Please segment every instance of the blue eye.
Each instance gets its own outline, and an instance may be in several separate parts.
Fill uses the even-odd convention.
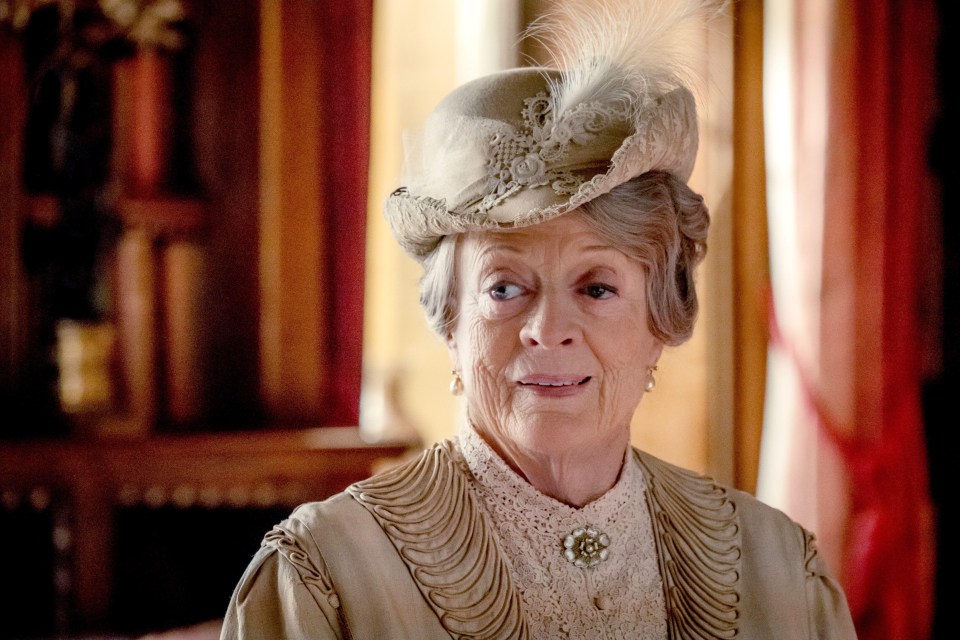
[[[498,282],[488,289],[488,293],[492,299],[499,301],[504,301],[512,299],[522,294],[524,290],[519,286],[511,283],[503,282]]]
[[[600,300],[609,298],[617,294],[617,292],[615,288],[599,283],[595,283],[585,286],[583,290],[585,294],[592,298]]]

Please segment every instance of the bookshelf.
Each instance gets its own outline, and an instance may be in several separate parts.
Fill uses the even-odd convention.
[[[106,190],[117,227],[115,242],[103,255],[110,305],[101,323],[112,338],[107,356],[92,359],[109,368],[110,391],[52,418],[44,413],[64,404],[47,373],[55,359],[53,346],[38,339],[40,281],[22,268],[21,233],[27,220],[56,210],[56,201],[29,193],[23,182],[24,127],[29,110],[28,74],[17,38],[0,30],[0,74],[14,90],[0,92],[0,109],[11,116],[0,125],[0,209],[14,213],[0,220],[0,395],[13,417],[0,427],[0,520],[13,543],[27,545],[15,561],[0,568],[21,572],[22,598],[0,599],[23,604],[1,613],[23,625],[7,627],[19,638],[143,632],[197,621],[225,610],[224,584],[234,584],[265,530],[300,502],[324,498],[403,456],[413,443],[365,443],[358,428],[365,228],[370,34],[373,2],[319,3],[294,0],[215,0],[188,3],[193,42],[187,54],[170,58],[146,55],[114,65],[111,173]],[[20,530],[31,532],[26,543],[15,535]],[[42,375],[25,375],[38,362]],[[208,559],[192,558],[196,546]]]

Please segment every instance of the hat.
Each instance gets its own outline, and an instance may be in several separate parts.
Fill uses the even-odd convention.
[[[525,227],[555,218],[648,171],[665,171],[686,182],[692,172],[698,144],[697,118],[691,71],[705,15],[719,10],[723,3],[694,0],[626,0],[620,4],[569,5],[532,26],[529,34],[544,44],[553,61],[550,67],[524,67],[484,76],[455,89],[436,106],[418,137],[407,139],[403,185],[387,198],[384,213],[398,242],[414,259],[424,260],[444,236],[471,230]]]

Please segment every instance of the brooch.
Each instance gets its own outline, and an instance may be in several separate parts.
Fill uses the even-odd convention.
[[[607,559],[608,555],[609,537],[604,533],[589,526],[575,529],[571,534],[567,535],[563,542],[565,558],[577,567],[586,568],[592,567]]]

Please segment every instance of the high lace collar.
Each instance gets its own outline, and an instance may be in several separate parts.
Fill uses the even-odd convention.
[[[625,451],[624,464],[617,482],[606,493],[582,507],[573,507],[542,493],[509,466],[469,424],[458,433],[457,443],[463,464],[469,472],[472,489],[487,512],[528,616],[532,638],[597,638],[620,637],[666,638],[667,615],[662,582],[657,563],[653,530],[645,496],[646,486],[645,476],[632,455]],[[565,539],[592,530],[598,542],[603,535],[606,553],[593,556],[594,562],[578,563],[566,555]]]
[[[557,513],[565,520],[570,517],[589,520],[594,517],[599,522],[607,519],[611,512],[624,502],[625,494],[632,488],[642,493],[644,489],[644,476],[636,465],[630,464],[632,450],[627,446],[619,475],[614,485],[602,495],[581,507],[572,506],[543,493],[517,472],[486,442],[473,425],[466,423],[460,429],[457,435],[458,445],[464,460],[471,473],[481,484],[498,486],[499,490],[515,493],[524,503]]]

